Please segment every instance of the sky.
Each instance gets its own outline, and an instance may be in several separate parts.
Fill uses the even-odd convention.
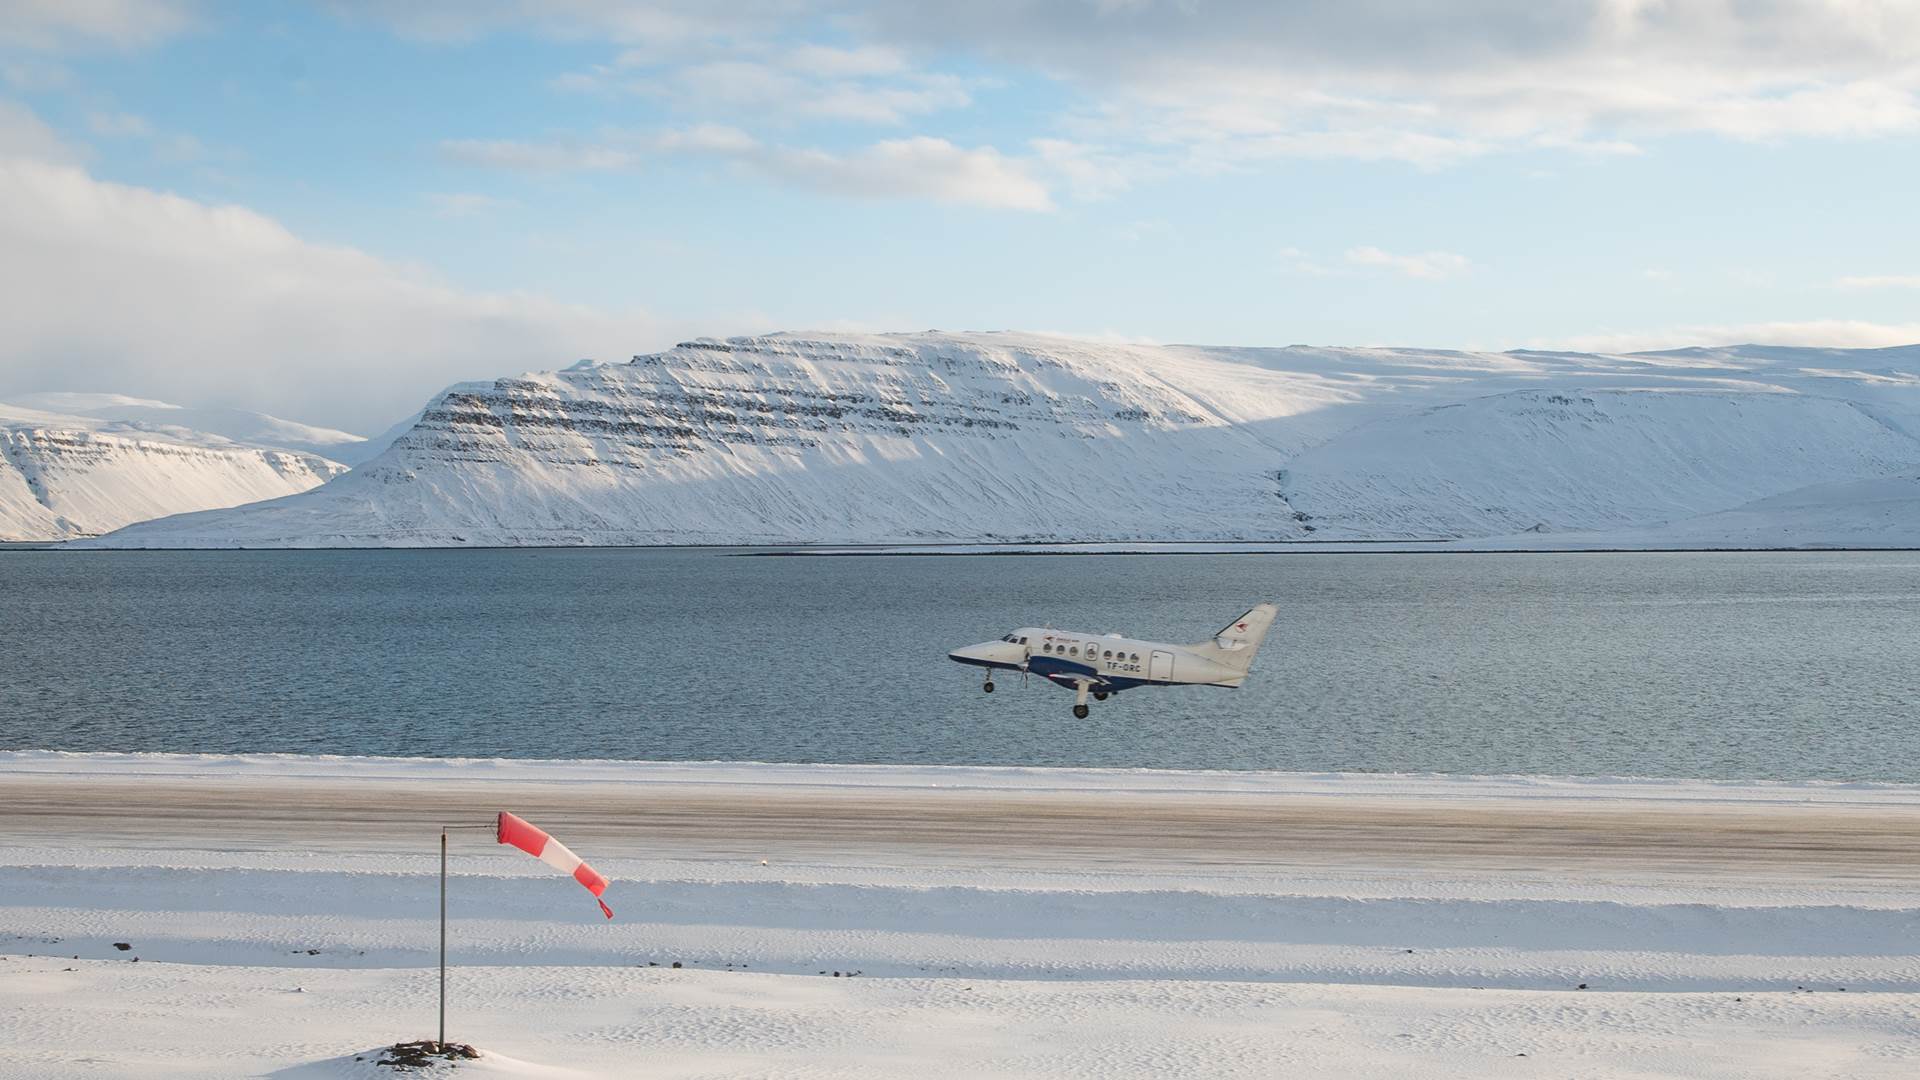
[[[687,338],[791,330],[1034,330],[1131,341],[1623,350],[1742,341],[1876,347],[1920,340],[1920,5],[1902,0],[1468,0],[1437,4],[1361,0],[971,0],[967,4],[792,0],[453,0],[218,3],[207,0],[0,0],[0,395],[53,390],[124,393],[204,407],[243,407],[368,434],[385,429],[449,383],[655,351]]]

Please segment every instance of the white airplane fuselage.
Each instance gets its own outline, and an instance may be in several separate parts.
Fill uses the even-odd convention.
[[[1039,627],[1021,627],[998,639],[953,650],[948,657],[954,661],[987,669],[986,690],[993,691],[992,670],[1028,671],[1077,692],[1075,715],[1085,716],[1087,696],[1102,700],[1112,693],[1143,686],[1190,685],[1239,688],[1247,679],[1252,661],[1276,612],[1273,604],[1262,604],[1253,608],[1206,643],[1182,645],[1131,638],[1116,634],[1101,635]]]

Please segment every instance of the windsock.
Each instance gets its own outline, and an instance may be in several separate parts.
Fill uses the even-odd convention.
[[[614,912],[600,899],[609,882],[564,845],[542,830],[510,812],[501,811],[498,816],[497,842],[517,847],[562,872],[570,875],[594,895],[603,914],[610,920]]]

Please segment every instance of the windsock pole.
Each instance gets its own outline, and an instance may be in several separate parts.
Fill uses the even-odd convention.
[[[439,982],[438,1043],[444,1047],[446,1041],[447,931],[448,831],[452,829],[495,829],[495,824],[480,825],[442,825],[440,833],[439,931]]]

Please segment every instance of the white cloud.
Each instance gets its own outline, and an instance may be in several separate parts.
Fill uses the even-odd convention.
[[[96,111],[87,115],[87,126],[94,134],[107,137],[147,138],[155,134],[151,125],[144,117],[129,113]]]
[[[1831,319],[1737,324],[1705,324],[1644,331],[1610,332],[1528,340],[1521,347],[1611,353],[1637,352],[1700,346],[1722,346],[1732,344],[1750,344],[1848,348],[1880,348],[1920,343],[1920,323],[1891,324],[1854,320]]]
[[[1359,266],[1385,268],[1409,277],[1430,280],[1436,280],[1463,275],[1471,269],[1471,262],[1464,256],[1449,252],[1435,251],[1413,254],[1397,255],[1372,246],[1359,246],[1346,251],[1345,258],[1348,263]]]
[[[65,89],[73,85],[74,79],[73,73],[63,65],[36,58],[0,60],[0,80],[16,91],[44,91]]]
[[[1400,0],[1056,0],[970,0],[966,3],[908,4],[871,0],[749,0],[719,5],[695,0],[420,0],[407,4],[334,0],[332,6],[418,36],[463,39],[513,27],[568,40],[607,40],[624,47],[619,61],[556,79],[558,86],[632,91],[667,98],[695,119],[806,119],[888,124],[971,104],[973,81],[928,70],[928,57],[1053,80],[1078,96],[1061,133],[1100,146],[1119,171],[1164,168],[1169,157],[1194,170],[1232,168],[1279,157],[1406,161],[1430,169],[1501,151],[1551,149],[1584,156],[1635,156],[1663,137],[1704,133],[1736,139],[1869,138],[1920,133],[1920,5],[1907,0],[1460,0],[1447,4],[1408,4]],[[847,43],[798,42],[825,24]]]
[[[1088,200],[1104,199],[1125,190],[1156,171],[1154,165],[1145,158],[1107,153],[1096,146],[1070,140],[1041,138],[1029,141],[1037,167],[1062,179],[1077,198]]]
[[[907,47],[969,51],[1014,67],[1044,72],[1083,91],[1113,136],[1189,147],[1212,161],[1283,155],[1403,159],[1431,167],[1465,155],[1522,147],[1561,147],[1584,154],[1633,154],[1645,139],[1700,132],[1741,139],[1872,137],[1920,132],[1920,6],[1901,0],[1691,0],[1567,0],[1529,5],[1493,0],[1415,6],[1395,0],[1219,0],[1206,4],[1119,0],[1070,5],[1017,0],[974,0],[965,4],[867,6],[855,21],[878,40]]]
[[[614,62],[554,78],[554,88],[576,92],[627,93],[666,100],[684,112],[703,117],[749,118],[756,122],[832,121],[897,126],[914,117],[972,104],[971,81],[954,75],[910,68],[899,51],[878,47],[846,49],[810,44],[788,45],[755,40],[718,42],[692,50],[626,50]]]
[[[98,388],[207,406],[242,406],[365,432],[380,430],[450,382],[559,365],[581,356],[616,358],[666,344],[694,327],[670,328],[643,312],[613,313],[522,294],[477,294],[358,250],[305,242],[271,219],[238,206],[215,206],[138,187],[99,181],[78,168],[15,158],[0,161],[0,324],[7,342],[6,362],[0,365],[0,399],[13,392],[66,388]]]
[[[53,162],[74,162],[84,157],[82,151],[70,145],[32,111],[15,102],[0,99],[0,158],[15,156]]]
[[[725,4],[704,0],[405,0],[323,0],[329,9],[353,19],[379,23],[406,37],[434,42],[467,42],[496,33],[529,29],[555,39],[570,41],[608,41],[659,48],[672,47],[718,35],[749,33],[772,29],[783,18],[802,13],[806,5],[789,0],[730,0]]]
[[[1908,275],[1870,275],[1848,276],[1838,279],[1835,284],[1837,288],[1853,290],[1880,289],[1920,289],[1920,274]]]
[[[1032,177],[1023,163],[1007,158],[991,147],[965,149],[940,138],[920,137],[882,141],[852,155],[837,155],[820,150],[779,149],[753,158],[756,166],[773,175],[835,194],[881,198],[922,197],[944,202],[1033,211],[1051,210],[1054,206],[1045,186]]]
[[[722,125],[704,124],[684,129],[659,133],[652,141],[654,146],[663,152],[682,152],[727,155],[743,155],[758,151],[759,141],[739,129]]]
[[[782,183],[852,198],[916,198],[993,208],[1041,211],[1055,207],[1045,184],[1034,176],[1031,162],[1005,156],[992,147],[963,148],[943,139],[923,136],[879,141],[853,152],[838,153],[822,149],[768,145],[735,128],[719,125],[700,126],[654,133],[606,132],[599,140],[534,143],[505,140],[447,140],[440,148],[454,160],[493,167],[547,171],[629,170],[670,154],[725,160]]]
[[[809,43],[794,47],[786,54],[785,65],[793,70],[817,76],[841,78],[899,74],[909,68],[907,58],[897,49],[871,45],[852,48],[832,47]]]
[[[195,136],[182,133],[168,133],[157,130],[148,120],[137,114],[96,110],[86,114],[86,126],[91,133],[99,137],[145,141],[155,159],[163,163],[175,165],[199,162],[211,156],[208,148]],[[234,151],[225,151],[218,155],[230,160],[245,157]]]
[[[0,45],[52,49],[102,44],[122,48],[144,46],[181,32],[192,24],[197,4],[178,0],[7,0],[4,17],[0,17]]]
[[[541,172],[609,171],[637,168],[644,159],[636,149],[602,143],[575,141],[532,142],[494,139],[448,139],[438,144],[442,153],[455,161],[483,166]]]

